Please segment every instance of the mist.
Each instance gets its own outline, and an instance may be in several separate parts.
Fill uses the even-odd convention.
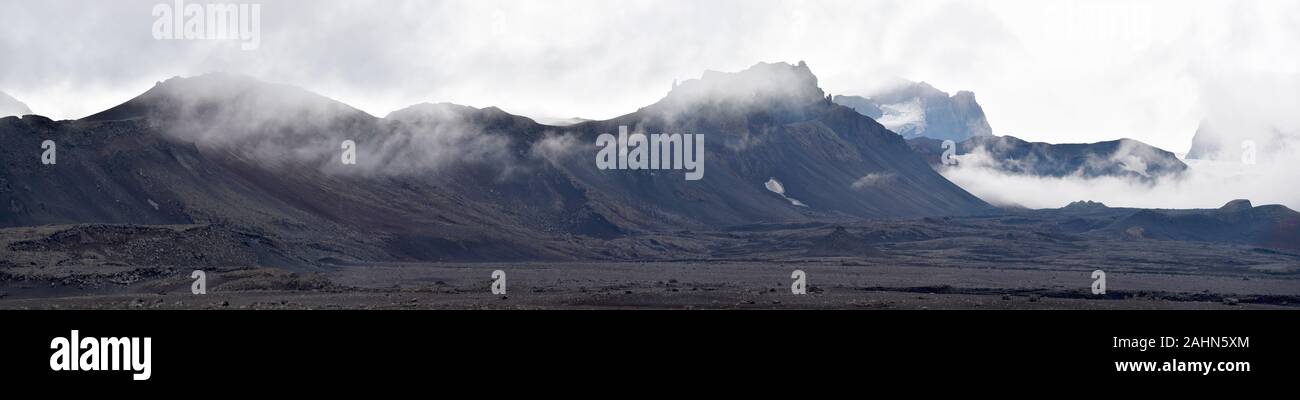
[[[1205,108],[1204,88],[1234,84],[1236,77],[1297,72],[1300,3],[1265,1],[840,1],[712,0],[693,1],[593,0],[518,1],[263,1],[260,47],[245,52],[236,41],[155,40],[150,33],[156,0],[30,2],[21,0],[0,0],[0,54],[6,55],[0,74],[0,89],[53,119],[81,118],[114,105],[168,77],[227,71],[312,89],[377,116],[415,104],[446,102],[482,107],[494,106],[530,117],[609,119],[659,100],[675,81],[697,76],[704,70],[736,71],[760,61],[808,61],[828,94],[862,95],[895,78],[923,81],[950,91],[974,90],[997,133],[1048,142],[1091,142],[1128,137],[1177,152],[1186,151]]]
[[[394,176],[418,174],[435,177],[448,168],[480,166],[495,170],[504,178],[525,167],[532,159],[512,155],[513,138],[488,130],[477,118],[514,118],[502,113],[447,103],[414,105],[379,118],[337,101],[294,86],[263,82],[247,76],[224,74],[209,74],[190,78],[177,78],[162,82],[136,100],[149,105],[147,118],[164,134],[176,140],[196,144],[202,149],[233,154],[242,159],[275,168],[286,168],[307,165],[326,173],[374,176]],[[341,160],[343,141],[355,142],[356,164],[344,164]],[[532,158],[545,158],[557,152],[553,149]]]
[[[980,156],[973,154],[957,156],[960,166],[940,169],[942,175],[973,194],[994,205],[1037,209],[1062,207],[1072,202],[1086,200],[1102,202],[1111,207],[1163,208],[1167,209],[1200,208],[1218,208],[1234,199],[1249,199],[1256,205],[1269,204],[1281,204],[1293,209],[1300,209],[1300,170],[1290,161],[1276,161],[1252,165],[1229,161],[1185,160],[1189,169],[1179,175],[1170,176],[1155,180],[1146,180],[1133,177],[1106,176],[1089,178],[1080,176],[1048,177],[1011,173],[988,167],[972,159]]]
[[[994,160],[978,152],[958,156],[960,166],[941,169],[941,173],[950,180],[979,197],[995,205],[1037,208],[1056,208],[1078,200],[1100,201],[1112,207],[1173,208],[1217,208],[1234,199],[1249,199],[1255,204],[1281,204],[1293,209],[1300,209],[1300,114],[1300,74],[1259,71],[1250,74],[1225,76],[1215,84],[1203,87],[1200,95],[1204,117],[1200,129],[1210,133],[1204,140],[1217,145],[1220,151],[1200,159],[1182,159],[1189,169],[1178,176],[1145,179],[1145,171],[1151,167],[1142,161],[1153,159],[1132,146],[1122,146],[1110,160],[1089,160],[1118,162],[1142,176],[1086,178],[1077,174],[1058,178],[1009,173],[995,166],[1010,163],[1032,163],[1036,160]]]

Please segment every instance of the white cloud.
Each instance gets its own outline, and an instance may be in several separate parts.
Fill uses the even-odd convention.
[[[869,188],[873,188],[890,183],[894,178],[894,173],[875,173],[873,172],[863,176],[851,184],[851,188],[858,190],[864,190]]]
[[[608,118],[633,111],[662,97],[674,79],[697,78],[704,69],[736,71],[760,61],[807,61],[830,94],[856,94],[895,76],[927,82],[946,90],[975,90],[996,133],[1049,142],[1089,142],[1128,136],[1175,152],[1185,152],[1215,90],[1242,76],[1270,77],[1296,74],[1300,65],[1299,3],[1266,1],[1111,1],[1107,0],[903,1],[647,0],[263,1],[261,48],[242,52],[236,43],[155,40],[150,36],[152,0],[39,2],[0,0],[0,54],[6,54],[0,88],[42,113],[55,118],[78,118],[126,100],[165,78],[222,70],[305,87],[379,115],[416,103],[447,101],[534,116]],[[1263,93],[1254,100],[1264,104],[1277,94]]]
[[[942,175],[973,194],[995,205],[1035,208],[1057,208],[1079,200],[1099,201],[1113,207],[1166,208],[1217,208],[1234,199],[1249,199],[1255,204],[1282,204],[1294,209],[1300,209],[1300,174],[1300,169],[1288,160],[1297,160],[1298,153],[1279,161],[1249,165],[1238,162],[1225,162],[1192,160],[1186,161],[1190,168],[1178,178],[1169,177],[1148,181],[1132,178],[1109,177],[1087,178],[1072,176],[1057,178],[1005,173],[989,167],[986,153],[975,152],[957,157],[961,166],[941,169]]]

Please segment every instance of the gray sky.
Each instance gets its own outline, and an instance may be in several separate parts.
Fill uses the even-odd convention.
[[[301,86],[381,116],[414,103],[447,101],[481,107],[493,105],[526,116],[608,118],[633,111],[662,97],[675,79],[697,78],[705,69],[736,71],[760,61],[806,61],[830,94],[861,94],[891,76],[928,82],[945,91],[973,90],[997,133],[1050,142],[1079,142],[1131,137],[1180,153],[1187,150],[1198,121],[1217,107],[1214,99],[1231,98],[1235,107],[1295,102],[1300,90],[1279,90],[1268,82],[1295,82],[1300,69],[1300,2],[1292,1],[700,1],[262,1],[260,48],[246,52],[235,42],[153,39],[151,10],[160,1],[50,1],[0,0],[0,89],[27,103],[35,112],[58,119],[83,117],[131,98],[164,78],[224,70]]]

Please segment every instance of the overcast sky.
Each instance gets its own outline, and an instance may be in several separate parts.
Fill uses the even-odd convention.
[[[1050,142],[1078,142],[1130,137],[1181,153],[1186,151],[1199,120],[1216,107],[1214,98],[1232,98],[1236,107],[1278,103],[1276,96],[1300,96],[1298,90],[1280,90],[1269,82],[1295,82],[1300,69],[1300,3],[1296,1],[842,1],[360,1],[261,1],[261,44],[256,50],[242,51],[237,42],[155,40],[151,34],[155,1],[60,1],[0,0],[0,89],[27,103],[35,112],[58,119],[83,117],[126,100],[167,78],[224,70],[304,87],[380,116],[414,103],[447,101],[481,107],[495,105],[513,113],[539,117],[611,118],[662,98],[674,79],[697,78],[705,69],[735,71],[761,61],[806,61],[830,94],[861,94],[888,77],[925,81],[945,91],[973,90],[997,133]]]

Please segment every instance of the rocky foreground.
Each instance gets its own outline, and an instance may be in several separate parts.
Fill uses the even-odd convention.
[[[460,263],[402,262],[364,263],[337,262],[306,266],[264,267],[257,262],[281,250],[268,238],[232,233],[213,226],[138,227],[89,225],[4,229],[0,241],[0,308],[223,309],[516,309],[686,308],[703,309],[763,308],[866,309],[1135,309],[1292,308],[1300,304],[1300,254],[1292,250],[1241,244],[1142,237],[1154,228],[1120,229],[1112,225],[1131,223],[1145,212],[1109,208],[1093,203],[1056,210],[1027,211],[984,217],[878,220],[853,223],[758,224],[711,232],[682,232],[608,240],[599,244],[607,259],[534,262],[491,261]],[[207,295],[191,295],[192,271],[206,271]],[[808,289],[804,296],[790,293],[794,270],[806,272]],[[494,270],[506,271],[506,295],[491,293]],[[1106,294],[1092,295],[1093,270],[1106,272]]]

